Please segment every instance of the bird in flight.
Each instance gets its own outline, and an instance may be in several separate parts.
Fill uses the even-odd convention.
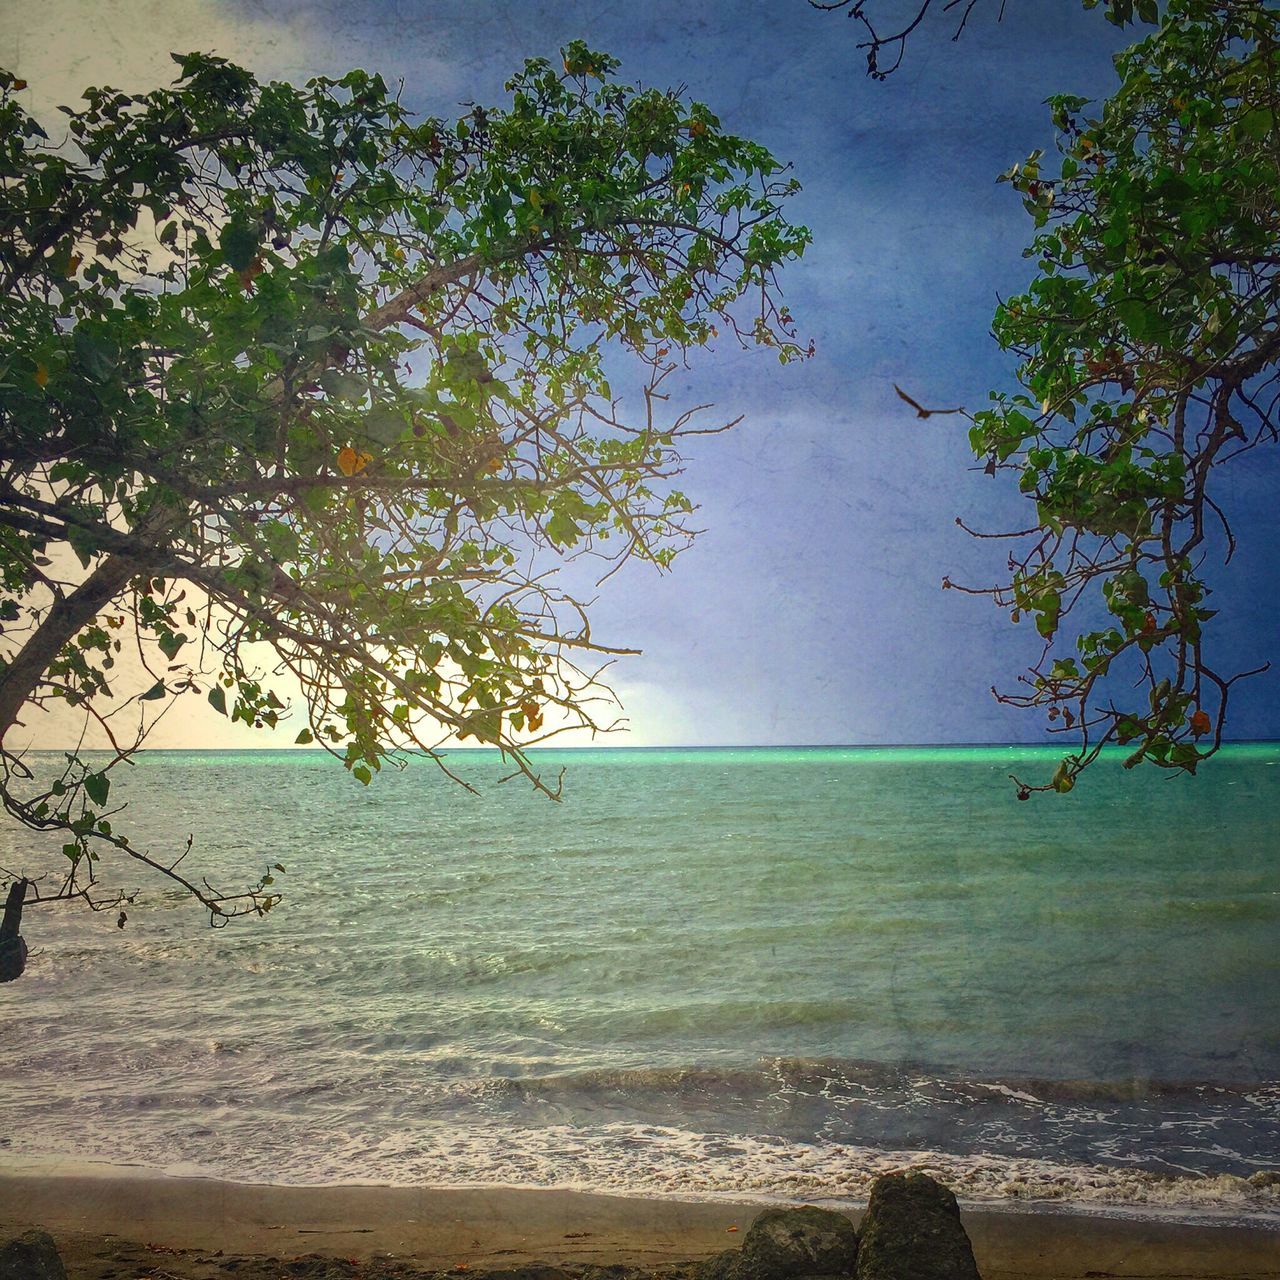
[[[898,396],[916,411],[918,419],[926,419],[936,414],[964,413],[964,409],[960,407],[945,409],[927,409],[922,406],[895,383],[894,389]]]

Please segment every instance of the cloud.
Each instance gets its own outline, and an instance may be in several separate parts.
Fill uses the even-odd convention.
[[[283,16],[262,10],[249,12],[215,0],[8,0],[0,17],[0,63],[30,83],[24,105],[41,121],[56,121],[56,106],[76,104],[88,85],[108,85],[130,92],[146,91],[171,83],[178,72],[170,52],[209,51],[245,66],[261,76],[301,82],[317,74],[342,74],[375,51],[360,46],[340,24],[315,21],[315,15],[301,10]],[[449,85],[455,76],[446,63],[425,54],[414,58],[414,74],[429,79],[435,86]]]

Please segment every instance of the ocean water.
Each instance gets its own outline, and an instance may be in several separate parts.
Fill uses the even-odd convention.
[[[217,882],[243,883],[278,860],[285,902],[267,918],[212,931],[199,911],[140,868],[121,882],[145,892],[121,931],[113,914],[31,908],[23,925],[33,953],[23,980],[0,988],[0,1136],[6,1159],[84,1159],[250,1181],[555,1186],[644,1194],[857,1203],[878,1172],[920,1166],[949,1182],[964,1200],[1014,1206],[1045,1201],[1085,1211],[1228,1216],[1279,1225],[1280,1117],[1280,744],[1231,746],[1195,781],[1100,762],[1070,796],[1016,801],[1008,773],[1048,774],[1058,753],[1037,748],[598,750],[540,752],[543,771],[567,770],[562,805],[509,781],[496,754],[454,752],[449,761],[480,788],[472,796],[422,759],[361,789],[328,756],[299,752],[149,752],[118,782],[135,846],[171,858],[196,836],[184,866]],[[0,865],[34,870],[59,860],[27,832],[0,831]]]

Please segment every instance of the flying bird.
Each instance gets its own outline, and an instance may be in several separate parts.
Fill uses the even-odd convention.
[[[945,409],[926,409],[894,383],[894,389],[898,396],[915,410],[918,419],[926,419],[936,414],[964,413],[963,407]]]

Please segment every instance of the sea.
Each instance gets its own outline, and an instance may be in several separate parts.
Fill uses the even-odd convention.
[[[1193,779],[1101,758],[1071,793],[1018,800],[1010,775],[1045,780],[1062,752],[1038,747],[540,750],[533,759],[546,778],[564,777],[561,803],[536,793],[492,751],[452,752],[445,762],[474,792],[419,757],[363,786],[317,751],[147,752],[114,773],[115,825],[157,860],[185,855],[182,870],[225,887],[251,882],[269,867],[283,901],[268,915],[213,929],[201,909],[143,867],[103,868],[104,886],[142,891],[126,915],[64,907],[27,909],[28,973],[0,990],[0,1158],[9,1166],[86,1162],[253,1182],[553,1187],[666,1197],[858,1205],[880,1172],[924,1168],[973,1205],[1280,1225],[1280,744],[1229,745]],[[23,830],[0,831],[0,867],[55,868],[61,854]]]

